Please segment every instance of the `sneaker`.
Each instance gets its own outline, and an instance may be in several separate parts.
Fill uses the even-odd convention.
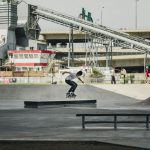
[[[70,92],[67,92],[66,95],[70,95]]]
[[[72,92],[69,94],[73,97],[74,97],[76,96],[77,95]]]
[[[67,94],[66,92],[66,97],[69,97],[70,95],[69,91]]]

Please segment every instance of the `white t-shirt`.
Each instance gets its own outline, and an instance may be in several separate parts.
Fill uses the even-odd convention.
[[[126,70],[124,69],[122,69],[121,72],[122,75],[126,75]]]
[[[112,69],[111,72],[111,76],[115,76],[115,69]]]
[[[72,80],[76,78],[77,78],[76,73],[70,73],[66,78],[65,80]]]

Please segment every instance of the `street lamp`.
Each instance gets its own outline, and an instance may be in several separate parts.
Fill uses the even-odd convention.
[[[139,0],[135,0],[135,29],[137,29],[137,5],[139,4],[137,4]]]
[[[101,7],[101,26],[103,22],[103,11],[104,7],[105,6]]]

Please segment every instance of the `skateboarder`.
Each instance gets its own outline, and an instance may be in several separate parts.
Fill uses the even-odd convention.
[[[78,80],[80,80],[84,85],[84,81],[80,78],[83,74],[83,71],[79,71],[76,73],[74,73],[66,71],[61,74],[65,75],[63,74],[70,74],[65,78],[65,82],[69,85],[71,86],[71,87],[67,93],[66,96],[67,97],[72,96],[70,97],[75,97],[76,95],[74,93],[77,87],[78,86],[76,82],[72,81],[76,78],[78,78]]]

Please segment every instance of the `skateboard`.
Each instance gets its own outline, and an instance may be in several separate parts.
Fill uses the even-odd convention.
[[[66,98],[75,98],[77,96],[73,93],[67,93],[66,96]]]

